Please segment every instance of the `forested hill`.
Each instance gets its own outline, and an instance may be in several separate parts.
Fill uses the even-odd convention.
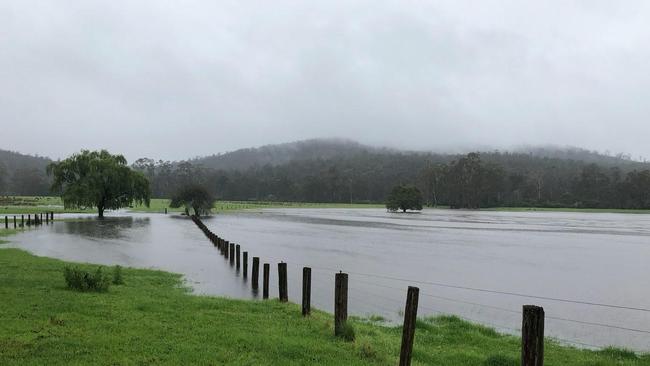
[[[519,206],[623,207],[650,207],[650,165],[621,156],[614,157],[578,149],[541,148],[522,152],[503,152],[493,151],[467,155],[401,151],[370,147],[344,140],[310,140],[300,142],[241,150],[217,156],[177,163],[140,159],[133,166],[149,176],[155,197],[168,197],[179,187],[191,182],[203,184],[221,199],[236,200],[269,200],[323,202],[383,202],[391,188],[399,184],[415,185],[422,190],[426,203],[465,207]]]
[[[0,194],[25,195],[44,195],[49,193],[49,185],[47,177],[44,170],[51,160],[47,158],[43,157],[22,154],[10,151],[0,150]]]
[[[206,168],[218,170],[244,170],[254,166],[270,165],[275,166],[289,163],[296,160],[329,159],[337,157],[352,156],[360,153],[390,151],[389,149],[367,146],[350,140],[340,139],[312,139],[300,141],[264,146],[256,148],[247,148],[221,154],[198,158],[190,160],[191,164],[200,165]]]
[[[475,154],[445,154],[426,152],[402,151],[367,146],[347,140],[326,139],[304,141],[239,150],[233,152],[185,161],[173,162],[142,158],[133,163],[132,167],[144,173],[150,179],[153,197],[169,197],[180,187],[192,183],[203,184],[221,200],[267,200],[325,202],[383,202],[391,189],[398,184],[415,185],[421,190],[426,203],[462,207],[520,206],[626,208],[650,208],[650,164],[633,160],[624,155],[612,156],[575,148],[530,148],[513,152],[492,151]],[[47,194],[48,179],[44,169],[50,159],[0,151],[0,194],[38,195]]]

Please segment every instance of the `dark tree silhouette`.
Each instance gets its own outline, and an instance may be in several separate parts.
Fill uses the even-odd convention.
[[[406,212],[408,210],[422,210],[422,196],[420,190],[413,186],[407,186],[401,185],[393,188],[390,193],[387,199],[386,206],[388,210],[393,211],[402,210],[402,212]]]
[[[189,209],[192,208],[196,216],[200,216],[205,214],[209,214],[216,200],[212,194],[203,186],[195,184],[190,184],[179,189],[172,197],[170,207],[177,208],[182,206],[185,208],[185,212],[189,217]]]

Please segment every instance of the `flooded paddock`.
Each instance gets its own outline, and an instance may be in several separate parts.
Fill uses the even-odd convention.
[[[408,285],[420,287],[419,316],[452,314],[511,333],[517,333],[521,324],[521,306],[528,303],[543,306],[546,312],[546,334],[580,346],[617,345],[650,352],[650,215],[587,213],[425,210],[417,214],[388,213],[381,209],[268,209],[260,211],[223,214],[204,219],[205,224],[221,237],[241,245],[251,258],[259,255],[261,263],[271,263],[271,297],[277,297],[277,262],[288,262],[289,300],[300,303],[302,266],[312,267],[312,306],[333,312],[334,274],[340,270],[349,273],[349,312],[360,316],[379,315],[390,321],[400,321]],[[181,273],[196,293],[242,298],[254,298],[249,282],[229,263],[190,220],[176,215],[118,213],[104,220],[60,221],[11,237],[11,246],[27,249],[35,254],[68,260],[159,269]]]

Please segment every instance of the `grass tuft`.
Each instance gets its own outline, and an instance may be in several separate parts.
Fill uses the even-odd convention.
[[[82,292],[106,292],[110,285],[110,281],[107,275],[104,274],[101,267],[98,267],[93,273],[76,267],[64,266],[64,278],[68,288],[74,290]]]

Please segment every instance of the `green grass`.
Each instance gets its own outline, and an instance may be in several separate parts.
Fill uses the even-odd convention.
[[[337,203],[312,203],[290,202],[276,202],[254,201],[217,201],[212,211],[216,213],[220,212],[252,209],[275,208],[384,208],[385,206],[381,204],[359,204]],[[163,212],[167,206],[169,212],[182,212],[183,208],[169,208],[170,199],[152,199],[149,207],[142,205],[128,209],[135,212]]]
[[[6,196],[7,197],[0,197],[0,216],[18,214],[30,214],[54,211],[56,213],[95,213],[97,209],[91,208],[87,209],[71,208],[65,209],[60,197],[56,197]],[[316,203],[282,202],[246,201],[217,201],[213,209],[215,213],[227,211],[233,211],[251,209],[274,208],[382,208],[386,206],[379,204],[356,204],[334,203]],[[183,208],[169,208],[170,199],[163,199],[157,198],[151,200],[149,208],[141,204],[126,209],[135,212],[163,213],[166,207],[170,212],[183,212]]]
[[[86,209],[65,209],[61,200],[60,197],[42,196],[0,196],[0,216],[17,214],[32,214],[48,212],[63,213],[92,213],[97,211],[94,208]]]
[[[9,196],[0,198],[0,216],[16,214],[32,214],[53,211],[57,213],[95,213],[96,209],[64,209],[62,201],[59,197],[51,197]],[[385,208],[385,204],[366,204],[330,203],[281,202],[250,201],[217,201],[213,209],[213,213],[243,210],[270,208]],[[627,213],[650,214],[650,210],[642,209],[598,209],[576,208],[548,208],[526,207],[498,207],[482,209],[486,211],[521,212],[535,211],[546,212],[574,212],[597,213]],[[163,213],[166,207],[169,212],[183,212],[183,208],[169,208],[169,199],[156,198],[151,200],[149,208],[143,205],[126,208],[130,211],[136,212]],[[438,206],[437,209],[449,209],[445,206]]]
[[[401,328],[377,325],[370,321],[353,318],[348,321],[355,331],[355,342],[348,342],[333,336],[333,316],[316,310],[310,318],[302,318],[299,306],[275,301],[247,301],[192,295],[181,284],[179,275],[158,271],[123,268],[124,285],[112,285],[107,293],[79,293],[66,288],[63,277],[63,268],[70,263],[36,256],[17,249],[0,249],[0,320],[0,365],[63,365],[67,364],[110,365],[187,364],[238,365],[397,365],[401,335]],[[517,337],[502,335],[488,328],[471,324],[454,317],[421,318],[417,323],[413,365],[483,365],[518,365],[520,341]],[[546,345],[546,366],[650,365],[650,358],[617,348],[600,351],[577,350],[548,341]],[[81,264],[80,268],[93,271],[97,266]]]

